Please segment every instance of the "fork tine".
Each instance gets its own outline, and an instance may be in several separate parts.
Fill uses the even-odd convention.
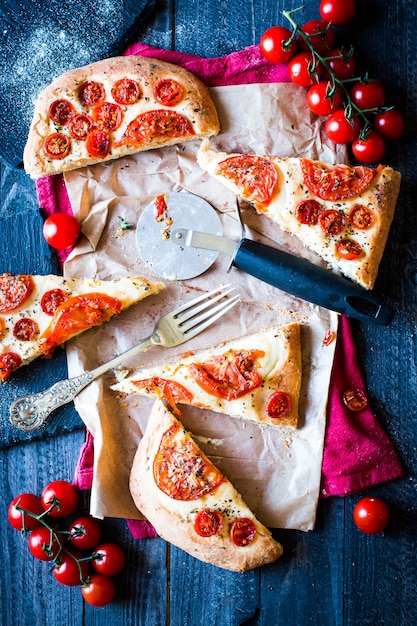
[[[211,310],[207,310],[203,313],[195,318],[188,320],[186,324],[181,324],[181,329],[184,335],[191,338],[203,331],[211,325],[236,305],[240,301],[240,297],[237,295],[219,304]]]
[[[216,302],[220,300],[235,289],[232,285],[226,285],[226,286],[218,288],[202,295],[180,307],[173,312],[173,317],[179,321],[185,321],[211,306]],[[195,306],[199,303],[202,303],[198,306]]]

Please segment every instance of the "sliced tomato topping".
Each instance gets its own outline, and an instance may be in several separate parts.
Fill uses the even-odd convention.
[[[299,222],[303,224],[309,225],[313,225],[317,224],[320,215],[322,211],[322,205],[317,201],[313,199],[301,201],[296,208],[296,216]]]
[[[0,312],[7,312],[16,309],[24,303],[33,291],[34,285],[33,278],[29,275],[19,275],[13,276],[8,274],[0,275]]]
[[[34,337],[38,331],[38,327],[35,321],[29,318],[20,318],[15,324],[13,330],[13,334],[15,338],[21,341],[31,341]]]
[[[66,126],[75,112],[73,105],[67,100],[63,99],[57,99],[50,104],[49,111],[49,116],[53,121],[56,124],[60,126]]]
[[[140,146],[154,140],[165,138],[171,138],[188,137],[195,134],[191,122],[184,116],[174,111],[164,110],[156,110],[143,113],[129,123],[122,138],[114,145],[117,147],[124,145]]]
[[[213,536],[220,533],[222,529],[223,523],[223,518],[219,511],[212,509],[202,509],[197,515],[194,524],[194,528],[196,532],[199,536],[206,537]]]
[[[347,388],[343,394],[343,401],[346,406],[352,411],[356,412],[360,411],[364,409],[368,406],[368,402],[367,397],[365,393],[362,389],[358,388]]]
[[[191,364],[189,367],[191,375],[200,387],[208,394],[230,401],[239,398],[244,395],[261,386],[262,382],[262,376],[257,372],[252,369],[259,358],[263,357],[265,353],[260,350],[246,350],[239,351],[231,350],[222,355],[214,356],[202,363]]]
[[[340,211],[336,209],[329,209],[322,212],[319,217],[319,223],[323,231],[328,235],[338,235],[346,228],[347,224],[347,219],[345,215]]]
[[[68,294],[61,289],[57,288],[49,291],[45,293],[42,297],[40,305],[44,313],[48,315],[53,316],[58,306],[68,299]]]
[[[59,159],[63,158],[67,156],[70,150],[71,145],[70,138],[63,134],[56,132],[58,133],[53,133],[46,138],[44,144],[44,150],[48,158],[55,159]]]
[[[221,175],[233,182],[241,190],[240,194],[243,198],[252,203],[260,210],[264,207],[268,206],[277,187],[278,183],[278,173],[273,163],[269,160],[259,156],[247,155],[239,155],[230,157],[219,163],[215,171],[215,174]]]
[[[266,412],[270,418],[279,419],[291,411],[292,405],[291,397],[286,392],[280,391],[276,391],[271,394],[266,404],[265,408]]]
[[[146,389],[148,393],[151,393],[161,398],[165,398],[177,415],[181,415],[177,407],[178,402],[188,404],[192,401],[193,396],[184,386],[179,383],[158,377],[141,380],[132,380],[133,384],[140,389]]]
[[[78,114],[73,116],[69,122],[68,126],[69,132],[72,137],[77,140],[85,140],[88,134],[94,125],[93,119],[89,115],[85,114]]]
[[[86,147],[88,152],[92,157],[99,158],[104,158],[108,155],[110,147],[110,137],[107,131],[100,129],[95,129],[95,128],[88,133],[86,140]]]
[[[0,381],[3,382],[7,380],[12,372],[17,369],[21,365],[22,361],[20,356],[13,352],[6,352],[0,355]]]
[[[115,82],[112,88],[111,93],[113,98],[118,104],[125,105],[132,105],[138,101],[140,97],[141,91],[139,84],[133,80],[128,78],[124,78]]]
[[[154,88],[154,96],[157,101],[161,104],[167,106],[174,106],[180,102],[184,95],[184,91],[181,85],[176,81],[172,79],[163,79],[156,84]]]
[[[181,433],[179,424],[175,424],[163,434],[153,465],[153,472],[156,486],[172,499],[189,501],[199,499],[204,495],[212,492],[224,481],[224,477],[221,473],[200,451],[195,443],[189,436]]]
[[[356,241],[349,238],[345,238],[337,242],[336,248],[336,252],[338,256],[346,260],[357,260],[363,256],[364,251],[361,245]]]
[[[167,194],[161,194],[156,196],[154,202],[154,216],[156,221],[162,221],[167,210]]]
[[[253,521],[248,518],[239,518],[233,522],[231,526],[230,533],[231,540],[236,546],[240,547],[244,547],[251,544],[254,540],[257,532],[256,527]]]
[[[350,213],[350,220],[353,227],[360,230],[366,230],[370,228],[373,224],[375,219],[372,210],[367,207],[363,205],[355,205],[352,209]]]
[[[122,124],[123,118],[123,112],[121,108],[118,104],[107,102],[103,102],[93,107],[92,117],[96,126],[101,129],[111,131],[116,130]]]
[[[91,106],[97,104],[105,100],[105,92],[104,85],[96,81],[87,81],[82,83],[78,89],[78,97],[82,105],[87,106]]]
[[[369,187],[377,173],[377,170],[363,166],[349,166],[344,164],[331,166],[323,163],[319,163],[306,159],[301,159],[301,166],[305,185],[317,196],[326,201],[341,201],[359,194]]]
[[[121,308],[121,301],[100,292],[69,297],[66,301],[59,305],[50,324],[41,336],[39,340],[40,345],[45,356],[50,356],[58,346],[66,342],[68,339],[85,330],[109,320],[112,316],[120,312]]]
[[[323,339],[322,345],[326,347],[327,346],[328,346],[332,343],[336,336],[335,332],[329,329],[325,334],[325,335]]]

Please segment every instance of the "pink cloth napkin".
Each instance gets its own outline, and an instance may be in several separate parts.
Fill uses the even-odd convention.
[[[403,476],[403,468],[391,442],[369,407],[357,413],[348,410],[341,399],[346,388],[359,388],[365,391],[365,385],[358,365],[350,320],[342,315],[336,349],[329,395],[327,424],[323,455],[321,496],[345,495]],[[288,82],[289,78],[286,65],[268,63],[262,56],[258,46],[252,46],[223,57],[204,58],[172,51],[159,49],[139,43],[128,48],[126,53],[158,58],[185,67],[203,80],[207,86],[271,82]],[[57,175],[37,181],[37,191],[40,206],[48,213],[72,211],[62,176]],[[87,432],[76,469],[74,481],[80,489],[90,489],[93,477],[94,443],[92,435]],[[128,521],[131,532],[137,538],[156,537],[156,532],[148,522]],[[60,251],[60,261],[64,261],[69,251]]]

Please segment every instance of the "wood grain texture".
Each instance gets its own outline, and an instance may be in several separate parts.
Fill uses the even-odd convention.
[[[1,625],[90,626],[125,625],[134,626],[363,626],[414,626],[417,622],[416,530],[417,526],[417,420],[415,406],[416,373],[417,259],[417,169],[415,87],[417,83],[415,55],[417,44],[417,14],[412,0],[360,0],[356,21],[338,31],[339,41],[354,44],[361,71],[381,79],[387,87],[387,104],[397,104],[406,116],[408,129],[404,138],[389,145],[385,161],[402,172],[403,178],[398,206],[375,289],[397,310],[394,321],[388,328],[354,323],[359,361],[367,383],[372,408],[398,449],[406,470],[405,478],[351,496],[320,501],[315,532],[273,531],[286,552],[276,563],[240,576],[199,562],[159,539],[134,541],[123,520],[108,520],[104,522],[110,536],[124,547],[127,555],[127,569],[117,577],[118,598],[111,606],[96,610],[81,603],[79,590],[60,586],[53,580],[46,565],[33,560],[20,536],[6,522],[0,525],[2,575],[0,579],[0,621]],[[275,24],[286,24],[281,11],[299,6],[297,0],[212,0],[164,0],[141,38],[145,43],[209,57],[222,55],[258,42],[263,30]],[[3,445],[19,444],[0,450],[1,508],[2,519],[6,520],[7,506],[15,494],[29,489],[39,492],[46,483],[56,478],[72,478],[84,432],[77,429],[75,411],[70,406],[56,416],[57,429],[31,441],[13,440],[5,427],[2,432]],[[2,167],[0,221],[3,230],[1,258],[2,271],[33,271],[57,266],[39,233],[41,221],[32,182],[21,172]],[[383,534],[374,537],[361,534],[353,525],[352,508],[362,495],[377,495],[389,502],[391,522]],[[19,375],[11,391],[0,390],[0,417],[4,425],[10,396],[54,377],[53,366],[64,374],[65,364],[62,354],[55,363],[42,363]],[[318,18],[318,0],[308,0],[299,22]],[[58,434],[62,429],[75,427],[72,433]]]

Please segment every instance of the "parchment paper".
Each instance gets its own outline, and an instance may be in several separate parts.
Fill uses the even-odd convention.
[[[132,359],[125,367],[136,369],[174,358],[190,350],[196,350],[276,324],[298,319],[302,326],[303,372],[299,428],[295,430],[260,426],[207,411],[182,406],[186,428],[190,429],[201,447],[238,488],[248,504],[267,526],[308,530],[314,528],[320,482],[327,397],[335,344],[323,347],[323,338],[328,329],[337,330],[338,315],[304,302],[230,267],[230,259],[220,254],[212,267],[201,276],[185,282],[166,281],[166,289],[160,294],[146,299],[103,326],[89,331],[67,345],[69,372],[73,376],[99,365],[132,346],[150,333],[157,319],[180,303],[193,298],[199,290],[208,290],[229,282],[235,285],[242,298],[241,304],[217,324],[186,344],[172,349],[154,348]],[[235,215],[235,196],[196,165],[196,155],[200,141],[151,151],[66,174],[65,179],[74,213],[82,223],[82,239],[65,263],[64,275],[112,279],[124,275],[142,275],[158,280],[141,261],[136,247],[135,228],[140,213],[154,195],[171,191],[189,191],[206,199],[219,211],[225,234],[238,240],[240,231]],[[310,114],[305,102],[305,90],[294,85],[281,83],[211,88],[211,92],[218,108],[222,131],[211,143],[215,148],[246,153],[271,154],[282,156],[304,156],[330,162],[346,162],[346,152],[326,141],[321,120]],[[107,516],[141,519],[129,493],[128,480],[132,461],[154,400],[138,397],[119,398],[110,388],[120,372],[108,372],[76,397],[75,405],[87,427],[94,436],[94,477],[91,501],[91,514],[97,517]],[[246,206],[243,210],[244,221],[249,227],[245,235],[320,262],[296,241]],[[133,225],[132,229],[120,230],[120,217]]]

